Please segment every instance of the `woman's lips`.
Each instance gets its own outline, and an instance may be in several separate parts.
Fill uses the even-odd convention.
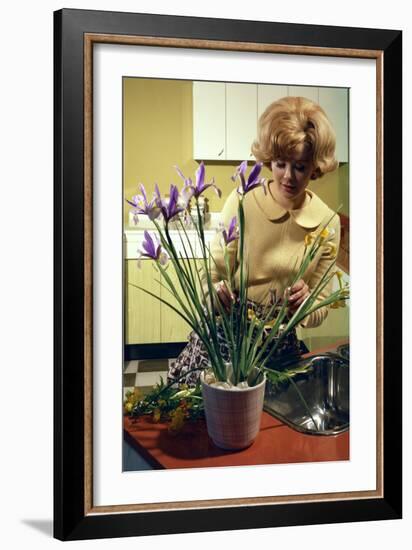
[[[295,191],[296,188],[297,187],[282,183],[281,185],[283,189],[285,189],[287,192],[292,193]]]

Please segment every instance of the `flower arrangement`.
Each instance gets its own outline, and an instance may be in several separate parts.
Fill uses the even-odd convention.
[[[200,214],[199,197],[208,189],[213,189],[220,198],[221,194],[213,179],[206,183],[204,162],[201,162],[195,174],[195,181],[185,177],[179,168],[175,167],[184,184],[180,193],[177,185],[171,184],[168,198],[162,197],[156,183],[153,196],[149,201],[144,185],[140,183],[140,193],[128,200],[136,224],[140,214],[147,215],[156,227],[157,235],[144,231],[144,239],[138,262],[143,258],[153,259],[160,277],[158,283],[177,301],[178,306],[138,285],[133,285],[159,300],[177,313],[198,335],[208,353],[212,375],[216,383],[223,383],[232,387],[255,386],[261,373],[266,373],[274,379],[279,379],[279,374],[268,363],[287,334],[305,318],[320,307],[328,306],[334,308],[344,306],[349,296],[348,285],[342,283],[342,273],[334,269],[335,261],[331,264],[309,296],[290,317],[288,310],[288,297],[283,292],[282,297],[272,297],[263,317],[258,318],[248,306],[248,266],[245,260],[245,218],[243,201],[247,193],[261,185],[266,193],[267,180],[260,177],[262,162],[255,163],[247,177],[247,161],[243,161],[237,168],[232,180],[237,183],[238,209],[228,227],[219,227],[226,273],[225,282],[230,292],[236,298],[227,309],[221,302],[211,276],[211,268],[215,260],[205,239],[203,220]],[[334,215],[321,228],[305,237],[303,257],[295,275],[291,277],[288,286],[293,286],[303,275],[321,247],[328,247],[330,254],[336,258],[336,247],[331,241],[334,232],[328,227]],[[195,257],[192,243],[187,231],[187,220],[195,230],[200,247],[200,269],[194,269],[189,259]],[[237,289],[234,282],[234,266],[230,265],[228,247],[233,241],[238,241],[238,254],[240,275]],[[339,288],[322,301],[318,300],[319,295],[335,275],[339,282]],[[218,329],[223,330],[229,349],[230,361],[225,360],[220,351],[218,337]],[[172,238],[170,232],[172,222],[178,232],[179,248]],[[177,278],[177,285],[168,272],[169,265],[173,265]],[[198,215],[192,218],[193,202]],[[140,409],[138,403],[132,412],[137,414]],[[162,385],[159,391],[166,391]]]
[[[201,388],[199,382],[195,387],[191,388],[184,384],[181,384],[176,388],[166,384],[162,377],[159,383],[154,386],[144,397],[140,393],[137,397],[135,392],[128,392],[125,399],[124,408],[126,414],[131,414],[134,416],[145,415],[149,415],[154,423],[165,421],[169,423],[168,430],[171,435],[177,434],[182,428],[186,421],[195,421],[200,418],[204,418],[204,409]]]

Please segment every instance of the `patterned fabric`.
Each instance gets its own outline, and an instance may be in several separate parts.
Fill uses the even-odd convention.
[[[174,362],[170,362],[167,378],[167,382],[171,383],[187,372],[187,376],[178,380],[178,384],[186,384],[189,386],[195,386],[200,376],[201,370],[191,371],[195,368],[206,368],[210,366],[207,352],[201,340],[196,332],[192,331],[189,335],[189,339],[188,343]],[[296,356],[308,351],[306,347],[302,342],[298,340],[295,329],[290,331],[272,357],[269,362],[290,356]],[[217,335],[221,354],[225,361],[229,361],[229,349],[225,338],[223,329],[218,327]],[[258,319],[267,317],[264,315],[265,307],[254,302],[248,301],[248,307],[253,310]],[[270,351],[271,347],[270,344],[264,354],[264,358]],[[284,325],[281,325],[278,334],[281,334]],[[275,342],[274,338],[272,346]]]

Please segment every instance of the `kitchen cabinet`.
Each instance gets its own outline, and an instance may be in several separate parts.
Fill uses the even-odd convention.
[[[182,342],[187,341],[188,336],[192,329],[178,314],[166,305],[162,303],[161,308],[161,342]],[[161,289],[161,297],[169,302],[181,312],[181,307],[178,302],[170,293],[167,289],[162,286]],[[175,289],[180,289],[180,285],[174,267],[170,265],[167,271],[168,275],[175,285]],[[196,273],[196,260],[189,260],[189,261],[194,273]]]
[[[225,160],[226,136],[226,128],[225,83],[217,82],[193,82],[193,157],[200,160],[215,159]]]
[[[181,310],[179,303],[166,288],[166,284],[163,277],[159,277],[155,272],[153,260],[142,260],[140,269],[134,259],[126,262],[126,283],[125,304],[126,344],[169,343],[187,341],[191,328],[178,314],[165,304],[134,287],[133,284],[141,286],[161,297],[179,310]],[[168,275],[175,284],[175,288],[180,289],[177,276],[174,267],[170,264],[167,270]],[[192,259],[190,263],[194,273],[199,272],[200,260]],[[161,281],[162,285],[154,280]]]
[[[339,162],[348,162],[348,90],[343,88],[329,88],[313,86],[292,86],[261,84],[211,82],[193,82],[193,157],[197,160],[226,160],[235,162],[253,158],[250,151],[251,145],[256,136],[258,118],[270,103],[285,96],[301,96],[306,97],[320,104],[325,111],[335,130],[337,139],[336,157]]]
[[[315,86],[288,86],[288,96],[293,96],[304,97],[313,101],[317,103],[319,102],[319,88]]]
[[[226,160],[234,159],[239,160],[248,159],[251,155],[251,144],[256,137],[257,117],[257,86],[253,84],[238,84],[228,83],[226,86]]]
[[[146,293],[131,285],[138,285],[158,295],[160,292],[160,285],[155,279],[159,280],[154,267],[154,261],[150,260],[142,260],[140,269],[136,260],[126,260],[125,265],[125,344],[148,343],[156,343],[160,342],[161,332],[160,328],[161,314],[160,302]]]
[[[257,120],[264,111],[268,105],[277,100],[288,95],[288,88],[287,86],[263,84],[257,84]]]
[[[181,306],[165,287],[165,281],[156,270],[154,260],[141,260],[141,268],[138,268],[136,259],[143,240],[143,230],[127,230],[124,237],[125,271],[125,344],[136,344],[185,342],[192,329],[179,315],[166,305],[131,285],[139,285],[166,300],[180,310]],[[200,244],[197,239],[194,230],[188,230],[194,257],[189,260],[194,274],[199,273],[204,262],[197,257],[200,253]],[[177,231],[171,230],[171,237],[174,242],[177,253],[185,254]],[[167,273],[171,280],[176,283],[175,288],[180,289],[177,276],[171,261],[167,268]],[[205,239],[208,244],[215,234],[215,229],[205,230]],[[199,281],[197,287],[201,288]]]

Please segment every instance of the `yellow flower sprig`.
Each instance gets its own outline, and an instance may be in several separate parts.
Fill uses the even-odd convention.
[[[124,407],[124,411],[126,414],[130,414],[136,405],[142,398],[142,393],[140,389],[135,387],[133,391],[128,391],[125,396]]]
[[[179,406],[175,410],[171,411],[169,415],[171,419],[171,421],[168,427],[168,431],[171,435],[175,435],[179,433],[182,429],[185,423],[185,421],[188,416],[188,406],[185,402],[181,402]]]
[[[201,392],[200,382],[194,387],[190,387],[186,384],[179,384],[176,388],[176,383],[165,384],[162,377],[160,377],[160,382],[157,384],[142,397],[142,392],[137,388],[132,392],[126,393],[125,412],[133,416],[148,415],[153,423],[166,422],[169,435],[175,435],[179,433],[183,427],[186,421],[191,422],[204,417],[204,407]]]
[[[325,248],[329,253],[332,259],[336,257],[337,251],[337,247],[335,243],[331,241],[335,234],[334,229],[329,229],[328,227],[324,227],[320,232],[311,232],[306,234],[304,240],[305,250],[317,241],[316,251],[321,247]]]
[[[346,307],[346,300],[349,296],[349,291],[347,283],[344,287],[343,282],[342,284],[343,275],[342,271],[338,270],[333,274],[337,277],[339,285],[341,299],[331,303],[329,307],[333,309],[337,309],[341,307]]]
[[[160,421],[161,417],[161,412],[160,408],[155,408],[153,411],[152,416],[153,422],[157,423]]]

